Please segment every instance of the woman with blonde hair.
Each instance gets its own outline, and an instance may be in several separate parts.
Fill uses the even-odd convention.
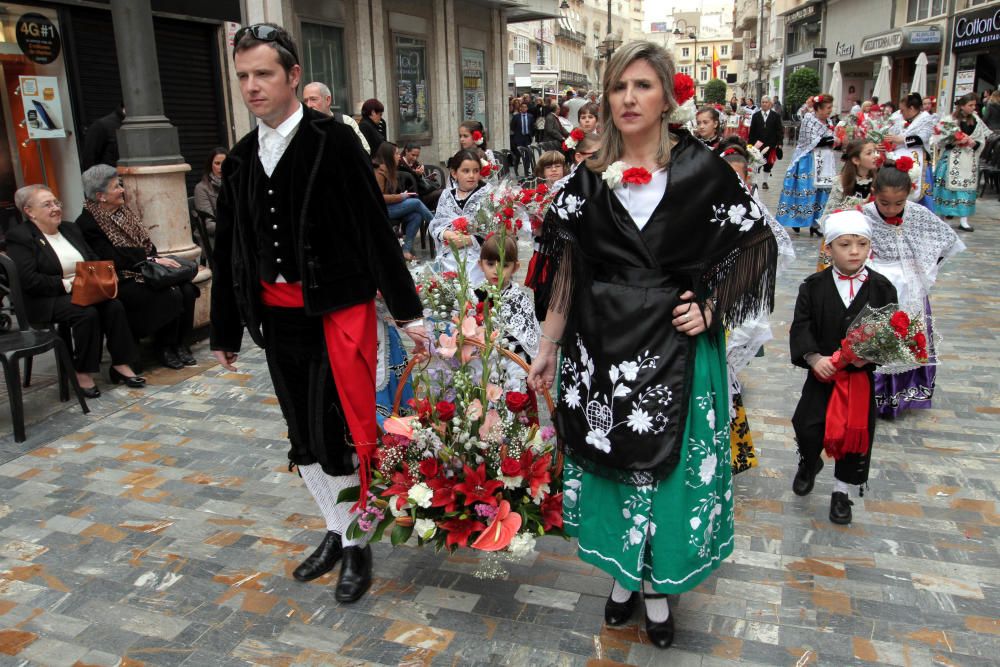
[[[650,42],[633,42],[616,51],[605,70],[601,114],[604,124],[599,153],[580,164],[551,204],[544,223],[542,251],[550,264],[537,289],[537,305],[545,315],[540,352],[533,362],[528,381],[536,389],[553,387],[558,363],[561,383],[555,421],[565,453],[563,514],[566,531],[579,539],[578,557],[610,574],[614,582],[604,615],[609,626],[627,623],[641,593],[644,598],[647,635],[662,649],[672,644],[675,624],[665,596],[693,589],[734,550],[733,505],[726,347],[721,330],[772,306],[777,245],[762,211],[727,165],[680,126],[689,119],[674,112],[693,94],[692,85],[676,85],[673,60],[663,48]]]

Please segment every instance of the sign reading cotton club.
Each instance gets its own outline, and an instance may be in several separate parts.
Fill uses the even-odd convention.
[[[960,51],[987,48],[995,45],[1000,47],[1000,7],[995,6],[985,10],[961,15],[955,18],[953,40],[953,51]]]

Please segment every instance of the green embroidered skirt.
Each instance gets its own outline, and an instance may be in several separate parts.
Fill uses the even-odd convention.
[[[564,520],[567,533],[579,539],[579,558],[605,571],[629,590],[641,590],[643,580],[652,582],[653,588],[660,593],[680,593],[694,588],[733,552],[734,522],[727,373],[724,337],[720,335],[701,334],[697,338],[689,410],[678,466],[664,479],[649,486],[630,486],[583,471],[567,456],[564,463]]]

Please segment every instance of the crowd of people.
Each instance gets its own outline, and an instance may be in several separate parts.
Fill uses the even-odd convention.
[[[237,31],[232,55],[244,102],[260,123],[232,148],[213,150],[194,196],[215,246],[210,346],[218,363],[235,371],[245,332],[262,349],[290,438],[289,467],[297,470],[327,524],[323,541],[292,575],[301,582],[316,579],[342,563],[334,594],[339,602],[356,602],[371,586],[373,565],[367,534],[347,533],[358,507],[338,497],[348,487],[367,489],[378,427],[390,412],[406,359],[403,337],[412,339],[411,355],[428,349],[427,315],[411,275],[417,234],[424,228],[438,250],[432,266],[440,275],[462,273],[472,286],[494,285],[502,308],[502,335],[530,367],[518,387],[557,393],[554,420],[564,450],[562,519],[582,558],[613,578],[604,614],[608,626],[627,624],[642,600],[647,635],[658,648],[670,647],[676,626],[666,597],[693,589],[733,552],[735,539],[733,476],[757,464],[739,377],[769,338],[776,280],[796,253],[785,227],[821,236],[818,269],[800,285],[790,331],[791,360],[808,372],[792,419],[800,460],[791,488],[800,497],[811,493],[826,450],[836,461],[828,518],[839,525],[852,522],[851,488],[868,484],[877,415],[896,418],[906,409],[931,407],[935,381],[933,364],[885,375],[868,358],[842,363],[836,354],[852,319],[866,308],[897,306],[931,327],[930,293],[943,262],[965,248],[957,233],[938,214],[959,217],[959,229],[972,231],[978,159],[990,129],[976,111],[977,97],[964,96],[941,118],[915,93],[902,100],[896,118],[874,99],[852,112],[854,135],[843,142],[832,119],[834,99],[827,93],[809,98],[774,216],[759,197],[783,151],[784,128],[779,100],[746,98],[684,114],[694,94],[664,48],[638,41],[617,49],[604,72],[604,96],[520,97],[510,99],[510,145],[557,140],[562,148],[540,154],[531,183],[552,202],[527,224],[535,244],[523,287],[513,279],[521,260],[516,240],[481,233],[474,224],[499,189],[497,160],[479,120],[460,122],[444,182],[432,180],[417,145],[389,142],[382,102],[367,100],[359,123],[332,111],[330,90],[318,81],[302,87],[297,47],[284,28],[261,23]],[[190,282],[155,290],[139,267],[144,261],[178,269],[175,259],[160,256],[139,216],[127,206],[115,167],[97,163],[82,175],[87,202],[74,223],[64,222],[60,203],[45,186],[27,186],[16,194],[26,221],[7,236],[36,318],[72,328],[78,381],[93,396],[103,337],[107,337],[112,381],[143,386],[132,368],[136,338],[151,336],[165,366],[197,364],[187,345],[198,291]],[[112,260],[118,276],[118,296],[87,307],[71,302],[77,261]],[[854,396],[846,417],[830,407],[843,395]]]

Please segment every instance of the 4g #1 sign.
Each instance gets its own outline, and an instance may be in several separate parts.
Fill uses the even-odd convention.
[[[28,59],[39,64],[50,64],[58,57],[61,49],[61,43],[57,28],[50,19],[38,13],[28,13],[21,16],[16,23],[16,36],[18,45]]]

